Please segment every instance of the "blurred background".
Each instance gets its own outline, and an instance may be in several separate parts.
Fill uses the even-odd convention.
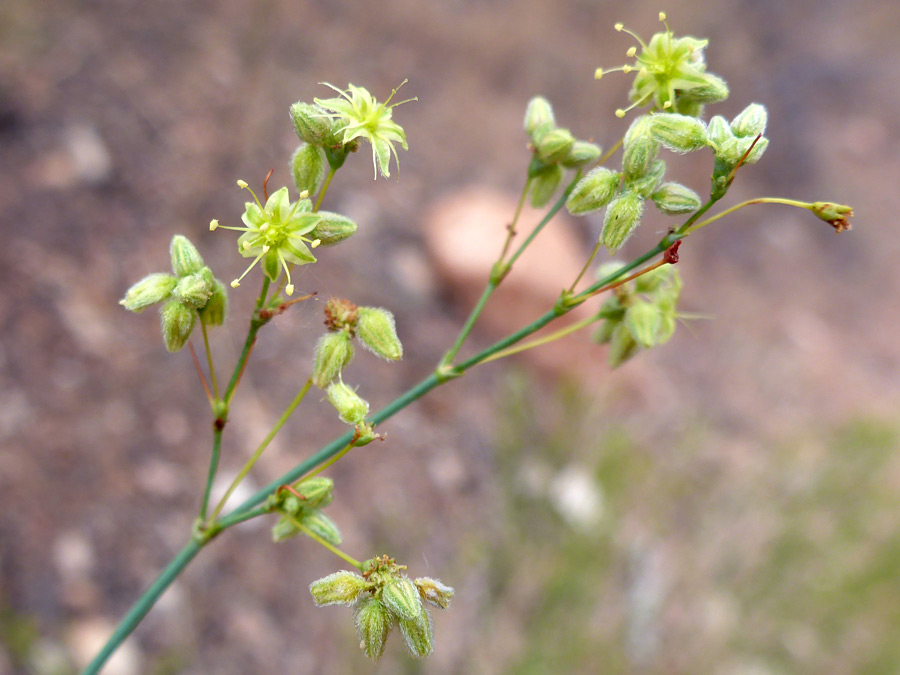
[[[609,373],[604,349],[578,339],[546,348],[546,355],[490,364],[439,390],[382,425],[389,438],[332,467],[337,499],[327,512],[342,526],[346,550],[359,559],[387,552],[409,565],[412,576],[437,576],[458,590],[451,610],[435,615],[437,652],[425,662],[412,661],[395,635],[382,662],[371,666],[359,650],[349,609],[313,607],[307,585],[343,565],[311,541],[271,544],[267,521],[232,530],[200,554],[123,648],[108,673],[691,673],[898,672],[900,668],[900,452],[897,231],[900,115],[900,4],[874,0],[617,3],[596,0],[262,1],[5,0],[0,10],[0,322],[0,673],[68,673],[87,662],[131,604],[187,539],[207,469],[210,414],[188,353],[166,354],[154,311],[132,316],[116,304],[133,281],[168,266],[167,244],[175,232],[189,235],[219,278],[231,279],[245,269],[229,232],[208,232],[208,220],[237,221],[244,201],[237,177],[257,186],[274,166],[273,186],[289,182],[286,163],[297,142],[286,111],[292,102],[331,95],[319,82],[363,84],[381,100],[406,77],[400,97],[419,97],[394,111],[410,138],[397,175],[373,182],[368,145],[339,174],[323,206],[357,219],[361,231],[300,275],[297,287],[320,295],[266,326],[234,403],[223,452],[223,477],[234,474],[308,375],[324,299],[333,294],[394,310],[407,356],[397,365],[360,355],[346,374],[377,409],[430,372],[466,316],[473,278],[467,250],[442,251],[441,227],[517,197],[529,158],[520,124],[528,98],[540,92],[553,102],[560,125],[609,147],[627,127],[612,114],[624,102],[631,80],[621,75],[593,81],[595,67],[620,65],[632,40],[611,27],[618,20],[648,39],[663,8],[675,33],[709,38],[708,68],[728,80],[733,96],[707,113],[731,117],[753,100],[768,105],[770,149],[760,163],[741,171],[726,204],[761,195],[847,202],[857,210],[852,233],[841,235],[799,209],[758,206],[704,230],[682,246],[683,310],[709,317],[681,327],[671,342]],[[255,489],[291,467],[343,430],[330,408],[312,397],[263,457],[251,479]],[[212,335],[220,370],[231,369],[256,291],[256,280],[232,294],[232,318]],[[534,290],[533,306],[487,308],[513,330],[545,311],[555,294],[537,274],[520,282]],[[703,194],[712,161],[699,154],[672,160],[670,173]],[[557,226],[583,261],[602,221],[589,217]],[[638,255],[675,222],[651,213],[624,253]],[[491,321],[474,332],[470,349],[487,346],[500,335]],[[512,209],[481,227],[501,231]]]

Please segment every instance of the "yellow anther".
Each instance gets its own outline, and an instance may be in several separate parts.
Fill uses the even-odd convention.
[[[294,285],[292,284],[287,284],[285,288],[285,292],[287,296],[291,296],[293,294],[294,290]]]
[[[210,221],[209,228],[210,226],[210,231],[215,231],[216,229],[219,225],[219,223],[217,219],[213,219]]]
[[[661,11],[658,16],[659,17],[659,21],[663,22],[665,21],[667,17],[666,13]]]
[[[594,79],[598,80],[602,78],[604,73],[604,72],[603,68],[597,68],[595,71],[594,75]]]
[[[248,183],[240,179],[236,181],[236,183],[240,188],[245,189],[248,187]]]
[[[670,109],[672,106],[672,102],[669,100],[668,100],[663,104],[663,108],[666,109]]]
[[[629,65],[626,65],[622,67],[622,72],[626,74],[632,72],[633,68],[633,67]]]
[[[246,251],[250,249],[251,245],[249,241],[245,240],[241,245],[244,250]]]
[[[619,118],[623,118],[626,114],[625,110],[621,109],[617,109],[615,112],[615,116]]]
[[[626,52],[626,56],[630,58],[635,56],[637,50],[635,46],[631,46]]]
[[[305,199],[309,198],[309,192],[308,190],[304,190],[299,194],[299,199]]]
[[[316,239],[311,242],[311,248],[315,249],[316,248],[321,244],[321,239]]]
[[[617,31],[621,32],[624,28],[624,24],[620,22],[619,22],[614,25],[614,29]]]
[[[230,285],[232,288],[236,288],[240,286],[239,280],[235,279],[230,284]]]

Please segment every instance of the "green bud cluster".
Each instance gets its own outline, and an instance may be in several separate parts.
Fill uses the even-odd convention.
[[[337,546],[341,544],[342,538],[337,525],[321,510],[333,501],[333,481],[329,478],[315,476],[298,482],[289,490],[283,488],[268,498],[269,509],[283,514],[272,530],[273,541],[280,542],[295,536],[302,531],[296,524],[302,525],[332,545]]]
[[[764,106],[753,102],[730,122],[721,116],[715,116],[710,119],[707,129],[707,145],[714,151],[715,163],[712,180],[712,196],[721,196],[728,188],[728,180],[737,164],[741,161],[745,164],[755,164],[766,151],[769,141],[763,134],[767,124],[767,112]]]
[[[616,287],[613,295],[604,302],[597,316],[602,322],[593,336],[595,342],[610,345],[608,360],[611,367],[617,367],[632,357],[642,348],[649,348],[667,342],[674,333],[677,315],[677,303],[682,284],[677,268],[671,265],[664,265],[638,277],[629,283]],[[611,263],[600,267],[599,274],[602,279],[621,267],[621,263]]]
[[[387,556],[380,556],[367,561],[362,566],[362,575],[346,571],[337,572],[311,583],[310,591],[316,604],[322,606],[341,604],[354,607],[356,625],[362,648],[368,657],[376,661],[382,654],[389,634],[394,627],[398,627],[411,654],[416,657],[423,657],[432,653],[434,648],[433,622],[426,605],[448,609],[455,590],[433,578],[409,579],[403,572],[406,568]]]
[[[601,154],[601,148],[591,142],[576,139],[569,130],[557,126],[551,104],[544,98],[539,96],[531,99],[527,106],[524,121],[524,128],[530,139],[530,144],[533,150],[533,156],[529,171],[531,181],[530,198],[533,206],[538,207],[546,205],[556,193],[562,181],[566,169],[578,168],[597,161]]]
[[[225,285],[215,278],[194,245],[184,235],[174,235],[170,245],[170,254],[173,274],[163,273],[150,274],[129,288],[120,304],[130,311],[139,313],[153,304],[164,303],[160,310],[162,336],[167,349],[172,352],[178,351],[186,344],[198,319],[206,325],[222,325],[229,305]]]

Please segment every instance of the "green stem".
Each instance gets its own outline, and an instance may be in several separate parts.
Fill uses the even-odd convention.
[[[721,212],[707,219],[692,225],[685,230],[685,234],[689,234],[721,218],[749,205],[769,203],[793,206],[799,208],[810,209],[811,203],[801,201],[781,198],[757,198],[740,203]]]
[[[504,349],[482,360],[481,363],[484,363],[496,360],[542,346],[563,338],[597,321],[600,317],[597,314],[572,324],[551,334],[528,342]]]
[[[135,603],[119,624],[113,634],[101,650],[82,672],[82,675],[94,675],[99,672],[107,660],[138,625],[167,588],[181,573],[204,545],[193,540],[187,543],[184,547],[166,567],[155,581]]]
[[[224,427],[224,423],[218,418],[214,421],[213,428],[213,443],[207,479],[204,491],[199,515],[201,522],[205,522],[207,514],[212,487],[218,468],[220,457],[222,437]]]
[[[335,169],[330,167],[327,176],[314,206],[313,212],[318,212],[324,197],[336,172]]]
[[[207,329],[205,322],[201,319],[200,321],[203,338],[211,381],[213,389],[213,394],[216,401],[220,401],[219,391],[215,368],[213,362],[208,336]]]
[[[301,480],[307,479],[317,475],[332,465],[345,455],[352,449],[356,447],[355,443],[352,439],[345,447],[327,461],[308,474],[303,476]]]
[[[600,241],[598,240],[593,249],[585,264],[580,272],[573,282],[569,289],[569,293],[574,293],[575,288],[589,268],[602,245]]]
[[[250,471],[268,446],[302,401],[312,385],[312,379],[309,378],[260,445],[246,462],[228,488],[216,506],[208,522],[210,524],[214,523],[221,512],[230,496]]]
[[[261,292],[256,304],[256,311],[250,321],[250,325],[241,354],[236,364],[229,382],[222,399],[226,405],[229,404],[245,367],[257,335],[259,330],[265,322],[258,318],[259,311],[263,308],[269,288],[271,282],[268,277],[264,276]]]
[[[516,233],[515,229],[526,199],[530,187],[532,183],[533,179],[529,176],[526,181],[519,199],[512,221],[508,227],[508,232],[499,260],[502,261],[506,256],[512,241]]]
[[[321,537],[303,524],[293,516],[286,514],[284,515],[290,523],[308,537],[312,539],[336,555],[349,564],[362,571],[362,562],[355,559],[342,551]]]
[[[624,135],[598,160],[596,166],[601,166],[623,145],[624,141]]]

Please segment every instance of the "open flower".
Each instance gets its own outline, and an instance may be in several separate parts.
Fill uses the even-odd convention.
[[[617,31],[627,32],[637,40],[641,48],[639,55],[635,46],[629,49],[626,56],[636,59],[634,63],[611,69],[597,69],[595,79],[602,77],[605,73],[616,71],[627,73],[637,71],[630,95],[633,104],[626,109],[615,111],[620,118],[631,108],[651,104],[657,109],[692,115],[697,115],[702,104],[724,100],[728,95],[728,87],[724,80],[706,71],[703,49],[708,45],[708,40],[689,37],[676,38],[666,24],[666,31],[656,34],[646,43],[619,23],[615,25]],[[665,23],[665,13],[660,13],[660,20]]]
[[[272,281],[276,279],[281,269],[285,272],[287,283],[284,291],[290,296],[294,289],[290,275],[290,264],[302,265],[317,262],[310,249],[319,245],[321,240],[305,236],[313,231],[324,215],[312,212],[311,201],[304,195],[294,203],[289,200],[288,188],[284,187],[271,194],[264,207],[253,192],[254,201],[246,203],[242,219],[245,227],[231,227],[221,226],[214,219],[209,226],[212,231],[220,227],[244,232],[238,239],[238,246],[241,256],[254,258],[250,265],[239,278],[230,283],[233,288],[239,287],[241,279],[260,261],[264,272]],[[245,181],[238,181],[239,186],[249,190]]]
[[[373,147],[373,164],[376,176],[379,171],[385,177],[389,177],[389,166],[392,153],[399,168],[399,160],[393,142],[399,143],[404,150],[408,149],[405,133],[401,126],[392,120],[392,111],[394,107],[415,98],[391,104],[391,100],[399,88],[395,88],[384,103],[380,103],[364,88],[349,84],[347,90],[341,90],[328,83],[323,83],[339,93],[340,97],[325,99],[315,99],[315,103],[329,112],[330,116],[346,125],[342,130],[342,141],[345,145],[359,138],[366,139]]]

